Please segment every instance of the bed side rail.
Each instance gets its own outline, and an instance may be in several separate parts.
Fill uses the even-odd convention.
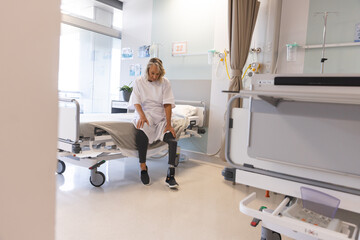
[[[79,140],[79,135],[80,113],[80,106],[76,99],[69,99],[59,98],[59,107],[58,130],[58,137],[59,141],[71,143],[77,143]]]
[[[206,115],[206,105],[205,101],[199,101],[181,100],[175,100],[175,104],[178,105],[189,105],[193,106],[197,108],[197,111],[196,116],[200,117],[199,118],[199,122],[198,125],[199,127],[203,127],[205,125]]]

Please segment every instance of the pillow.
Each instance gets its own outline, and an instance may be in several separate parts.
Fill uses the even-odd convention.
[[[197,114],[197,108],[193,106],[189,105],[176,105],[175,108],[172,109],[173,114],[174,114],[181,117],[188,117],[193,116]]]

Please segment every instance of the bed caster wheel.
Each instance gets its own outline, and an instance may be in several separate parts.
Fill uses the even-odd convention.
[[[274,239],[281,240],[282,239],[280,234],[276,232],[274,232],[273,235],[274,235]]]
[[[59,174],[65,173],[64,172],[66,168],[66,166],[64,162],[60,160],[58,160],[57,167],[56,173],[57,172]]]
[[[93,186],[98,187],[102,186],[104,184],[105,180],[105,176],[102,172],[98,171],[97,172],[91,175],[90,178],[90,182]]]
[[[261,239],[264,240],[280,240],[282,239],[280,234],[277,232],[276,232],[264,227],[262,227],[261,234]]]

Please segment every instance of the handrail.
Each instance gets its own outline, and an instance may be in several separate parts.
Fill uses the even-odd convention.
[[[329,44],[325,44],[325,48],[334,47],[343,47],[356,46],[360,46],[360,42],[351,42],[347,43],[337,43]],[[309,49],[322,48],[323,46],[322,44],[319,44],[315,45],[304,45],[303,48],[305,49]]]
[[[360,105],[360,94],[350,93],[343,94],[341,93],[312,92],[294,92],[286,91],[288,92],[280,91],[272,91],[248,90],[244,90],[239,93],[241,97],[245,98],[254,97],[264,100],[275,106],[282,100],[288,100],[308,102],[334,103],[347,104],[353,104]]]
[[[200,101],[188,100],[175,100],[175,104],[191,104],[195,106],[202,106],[204,110],[203,111],[203,124],[201,125],[205,126],[206,122],[206,115],[207,111],[206,106],[206,102],[201,100]]]

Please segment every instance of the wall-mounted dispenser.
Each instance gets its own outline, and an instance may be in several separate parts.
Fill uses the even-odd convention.
[[[287,61],[296,61],[297,55],[297,49],[299,45],[296,42],[292,44],[286,44],[287,50]]]
[[[212,64],[214,55],[215,55],[216,51],[217,50],[212,49],[210,50],[208,50],[208,64]]]

